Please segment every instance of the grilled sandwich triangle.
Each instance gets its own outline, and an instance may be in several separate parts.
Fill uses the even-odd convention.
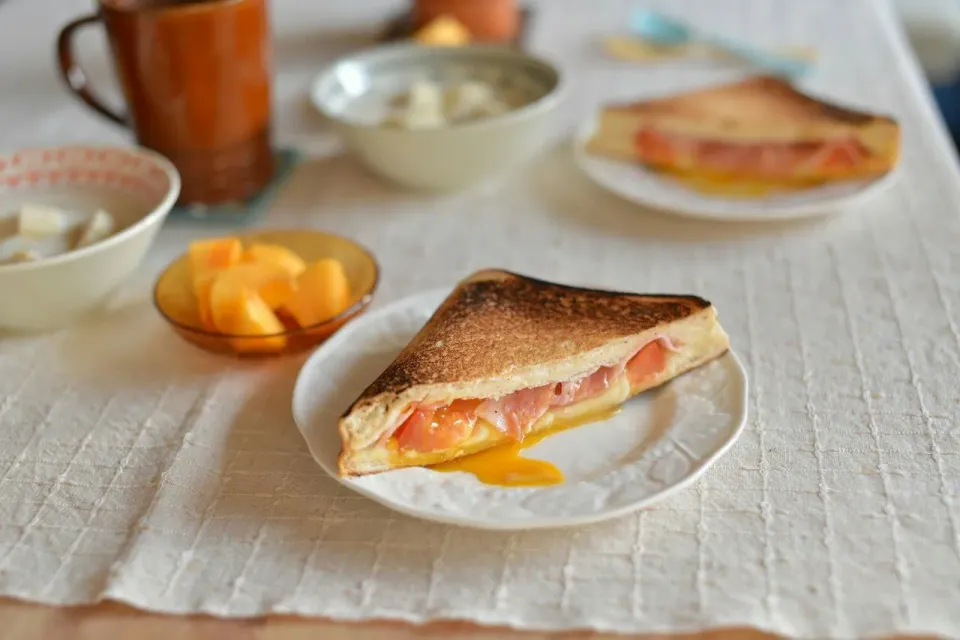
[[[631,161],[678,175],[803,184],[877,176],[892,170],[900,155],[900,127],[893,118],[838,105],[802,92],[783,79],[761,76],[736,82],[630,103],[605,105],[600,113],[598,125],[586,145],[588,153],[613,159]]]
[[[338,423],[343,445],[338,463],[341,475],[367,474],[408,466],[423,466],[452,460],[547,429],[555,417],[573,418],[576,414],[616,407],[632,396],[659,385],[726,352],[730,344],[710,303],[696,296],[633,294],[566,286],[498,270],[477,272],[459,284],[410,343],[350,407]]]

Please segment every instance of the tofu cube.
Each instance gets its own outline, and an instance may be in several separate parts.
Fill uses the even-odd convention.
[[[62,233],[66,230],[67,219],[64,213],[56,208],[40,205],[24,204],[20,211],[18,223],[20,235],[35,238],[41,238]]]
[[[75,248],[82,248],[103,240],[113,234],[115,226],[114,218],[106,211],[98,209],[87,221],[84,226]]]

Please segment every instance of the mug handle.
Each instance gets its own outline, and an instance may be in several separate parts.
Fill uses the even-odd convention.
[[[58,58],[60,75],[70,91],[76,95],[89,106],[108,119],[120,125],[127,126],[127,119],[106,106],[91,90],[85,73],[75,59],[74,50],[74,37],[77,31],[86,26],[101,22],[101,16],[92,14],[74,20],[63,27],[58,36],[57,43]]]

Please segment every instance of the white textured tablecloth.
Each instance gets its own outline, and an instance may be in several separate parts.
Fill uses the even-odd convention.
[[[688,63],[636,68],[603,59],[596,39],[624,24],[628,2],[555,0],[540,4],[531,47],[560,61],[575,86],[557,122],[558,147],[528,171],[476,192],[433,199],[403,193],[371,177],[343,156],[304,100],[310,77],[335,55],[366,43],[393,3],[274,2],[279,135],[317,155],[300,166],[263,224],[305,224],[356,236],[376,251],[385,274],[377,303],[450,283],[477,267],[501,266],[543,277],[626,289],[693,292],[713,300],[751,374],[750,424],[737,445],[697,486],[632,517],[581,529],[508,535],[454,529],[403,518],[341,488],[315,465],[290,418],[290,394],[301,359],[244,365],[197,351],[168,332],[151,307],[148,293],[155,273],[194,236],[224,230],[170,223],[149,260],[109,313],[68,331],[42,337],[0,336],[0,593],[59,605],[113,598],[154,610],[240,616],[286,612],[354,619],[385,617],[416,621],[449,617],[529,628],[592,627],[620,631],[675,630],[744,623],[794,636],[825,637],[920,631],[960,636],[960,182],[956,160],[887,4],[865,0],[720,0],[643,2],[757,44],[813,44],[823,57],[810,88],[893,113],[902,120],[905,140],[900,181],[874,204],[819,223],[772,227],[694,223],[645,212],[594,187],[574,168],[565,137],[599,101],[728,77],[731,70]],[[89,6],[81,0],[9,0],[0,5],[0,40],[5,64],[0,73],[0,145],[7,148],[78,140],[117,141],[124,139],[60,90],[51,67],[55,28]],[[107,67],[99,37],[91,33],[86,62],[98,79]]]

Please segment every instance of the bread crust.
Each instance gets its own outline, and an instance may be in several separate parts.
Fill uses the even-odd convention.
[[[521,389],[574,378],[629,357],[644,344],[658,337],[657,328],[683,319],[715,325],[715,311],[708,301],[695,296],[656,294],[642,295],[561,285],[501,270],[479,271],[461,282],[402,352],[347,410],[338,425],[343,443],[340,468],[344,472],[344,452],[362,449],[375,443],[399,419],[412,403],[448,402],[455,398],[499,398]]]
[[[634,137],[639,128],[650,126],[663,133],[681,135],[705,140],[738,143],[800,143],[855,138],[874,155],[858,173],[873,174],[889,170],[898,158],[900,149],[900,132],[898,123],[891,117],[856,109],[803,93],[783,79],[761,76],[737,82],[694,90],[675,95],[629,103],[608,105],[602,110],[597,128],[587,145],[587,151],[628,160],[635,160]]]
[[[460,283],[418,334],[376,381],[360,395],[357,404],[386,393],[398,393],[412,386],[471,381],[513,374],[518,369],[569,358],[601,346],[612,340],[632,335],[707,307],[711,304],[699,297],[651,294],[642,296],[632,294],[560,285],[503,271],[484,271]]]
[[[763,120],[783,120],[817,122],[827,122],[858,127],[878,119],[893,120],[886,116],[882,116],[855,109],[803,93],[784,79],[765,76],[756,76],[739,81],[642,101],[609,105],[606,109],[612,112],[626,112],[634,114],[657,115],[682,114],[692,116],[706,115],[714,117],[719,113],[728,116],[727,125],[733,128],[737,120],[759,117]],[[765,108],[753,111],[757,107]]]

